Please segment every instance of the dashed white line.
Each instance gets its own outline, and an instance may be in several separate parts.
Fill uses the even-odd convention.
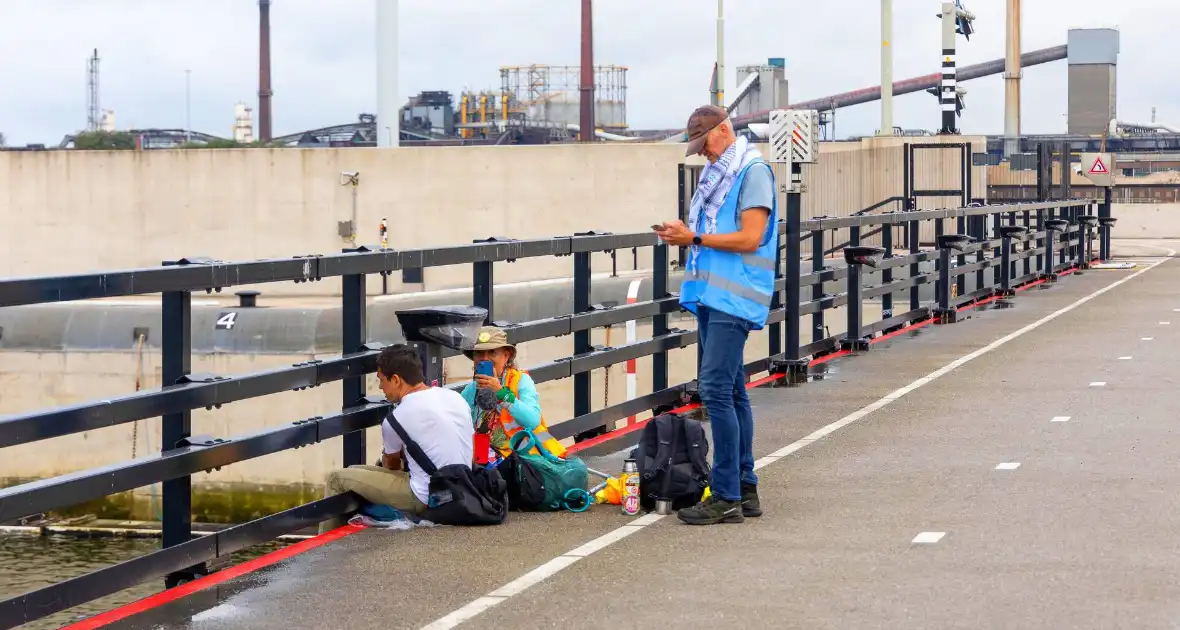
[[[1170,322],[1168,321],[1161,321],[1160,320],[1159,325],[1170,325]]]
[[[1117,360],[1130,360],[1134,357],[1130,356],[1122,356],[1117,358],[1119,359]]]
[[[1153,339],[1153,337],[1142,337],[1141,340],[1144,341],[1152,341]]]
[[[1071,417],[1069,416],[1056,416],[1051,419],[1051,422],[1067,422],[1069,421]]]
[[[951,372],[965,364],[998,348],[1009,342],[1022,336],[1166,262],[1169,258],[1164,258],[1146,267],[1108,285],[1042,318],[967,354],[837,421],[833,422],[755,462],[755,469],[760,469],[856,421]],[[517,594],[574,564],[580,559],[603,549],[643,528],[662,520],[664,516],[650,514],[630,522],[549,561],[509,582],[485,596],[478,598],[425,626],[422,630],[449,630],[504,602],[513,595]],[[946,532],[922,532],[915,538],[914,542],[938,542]],[[1174,250],[1167,250],[1170,256],[1177,254]]]
[[[996,466],[994,470],[1014,470],[1020,467],[1020,462],[1004,462],[1006,463],[1001,463]]]
[[[913,544],[933,544],[938,542],[947,534],[944,532],[920,532],[912,541]]]
[[[1096,382],[1091,382],[1089,383],[1089,387],[1104,387],[1107,383],[1103,381],[1094,381]]]

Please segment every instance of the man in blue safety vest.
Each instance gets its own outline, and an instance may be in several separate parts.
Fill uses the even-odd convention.
[[[699,393],[709,416],[713,442],[713,463],[709,497],[694,506],[680,510],[677,517],[689,524],[737,523],[762,514],[753,467],[753,414],[745,388],[744,347],[750,331],[765,327],[774,285],[777,213],[777,200],[773,172],[754,145],[736,136],[725,109],[708,105],[693,111],[686,126],[689,143],[686,155],[703,155],[708,161],[692,199],[687,225],[682,221],[666,222],[656,233],[669,245],[689,247],[680,299],[681,305],[696,315],[698,322]]]

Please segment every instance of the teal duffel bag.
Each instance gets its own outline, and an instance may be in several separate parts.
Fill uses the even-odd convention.
[[[539,474],[544,490],[544,498],[529,508],[533,511],[555,511],[565,509],[577,512],[585,511],[594,502],[587,491],[588,471],[585,463],[581,458],[570,456],[562,459],[540,446],[540,442],[530,430],[522,429],[510,437],[509,444],[513,451],[513,457],[518,459],[520,465],[531,467]],[[537,454],[529,453],[536,446]]]

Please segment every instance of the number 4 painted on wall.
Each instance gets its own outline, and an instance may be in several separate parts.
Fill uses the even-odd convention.
[[[235,324],[237,313],[238,312],[231,311],[220,314],[215,323],[215,329],[229,330],[232,329]]]

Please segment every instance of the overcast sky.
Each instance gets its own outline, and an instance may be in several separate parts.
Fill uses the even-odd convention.
[[[229,137],[235,102],[257,105],[257,2],[253,0],[0,0],[0,130],[11,144],[52,143],[86,125],[86,59],[95,47],[101,56],[101,107],[114,110],[118,127],[183,127],[185,106],[185,69],[191,69],[192,127],[199,131]],[[498,89],[500,65],[578,64],[579,0],[400,0],[400,92],[406,96],[425,90]],[[274,113],[276,135],[353,121],[360,112],[375,112],[374,0],[272,0]],[[737,65],[763,63],[769,57],[786,57],[792,102],[879,84],[879,1],[726,0],[726,86],[735,89]],[[715,42],[715,0],[595,0],[596,62],[629,66],[628,121],[633,128],[666,128],[681,125],[693,106],[706,102]],[[1146,121],[1156,105],[1160,121],[1180,124],[1180,106],[1175,97],[1180,60],[1162,52],[1173,48],[1180,7],[1176,0],[1024,0],[1024,51],[1066,43],[1068,27],[1118,27],[1122,32],[1119,80],[1119,118]],[[895,0],[895,78],[934,73],[939,67],[938,0]],[[1026,133],[1064,131],[1066,65],[1060,61],[1025,71],[1023,116]],[[960,36],[960,66],[1004,56],[1004,0],[974,0],[966,6],[976,14],[978,34],[966,43]],[[1002,133],[1003,80],[996,76],[965,83],[968,107],[961,122],[963,132]],[[937,128],[939,110],[935,96],[920,93],[897,98],[895,124],[907,127]],[[868,104],[838,111],[838,135],[869,133],[879,124],[879,104]]]

